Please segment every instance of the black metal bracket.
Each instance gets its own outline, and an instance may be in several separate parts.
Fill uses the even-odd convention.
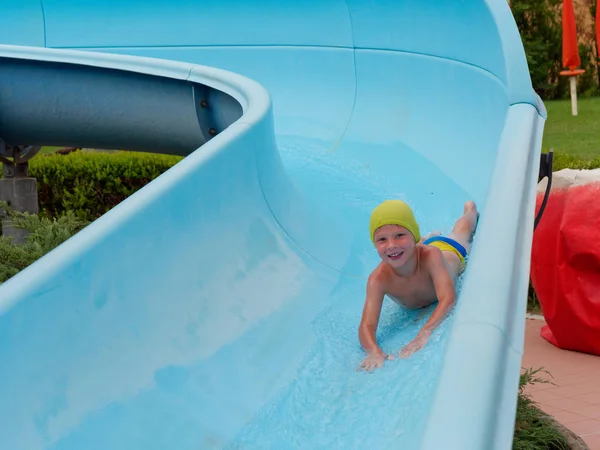
[[[553,148],[547,153],[541,155],[539,172],[538,179],[538,184],[544,177],[548,177],[548,181],[544,197],[534,223],[534,230],[536,229],[540,221],[547,203],[549,196],[551,188],[552,183],[553,163]]]
[[[3,176],[7,178],[15,178],[28,177],[28,161],[36,155],[41,150],[41,146],[17,145],[11,145],[7,144],[0,138],[0,160],[3,164],[2,171]]]

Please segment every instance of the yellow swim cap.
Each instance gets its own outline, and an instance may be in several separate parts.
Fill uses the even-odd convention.
[[[374,209],[371,215],[370,222],[370,232],[371,240],[374,241],[374,235],[377,229],[385,225],[398,225],[406,228],[414,237],[416,243],[421,239],[419,227],[417,223],[412,210],[408,204],[400,200],[386,200]]]

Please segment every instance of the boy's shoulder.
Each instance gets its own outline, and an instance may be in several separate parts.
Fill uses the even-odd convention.
[[[367,284],[369,288],[372,288],[385,290],[386,286],[388,286],[392,278],[392,270],[385,262],[380,262],[370,274],[368,278]]]

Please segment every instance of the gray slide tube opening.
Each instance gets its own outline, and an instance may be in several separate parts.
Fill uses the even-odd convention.
[[[9,145],[39,145],[138,151],[186,156],[218,134],[242,116],[242,107],[233,97],[208,86],[188,81],[121,70],[66,63],[24,60],[15,58],[0,58],[0,138]]]

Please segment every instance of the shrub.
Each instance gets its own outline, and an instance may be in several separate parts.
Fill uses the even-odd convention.
[[[541,369],[528,369],[521,374],[519,388],[513,445],[513,450],[534,450],[538,449],[559,450],[569,450],[570,446],[567,438],[548,416],[544,414],[538,409],[533,401],[528,395],[524,393],[524,389],[528,384],[543,383],[550,382],[536,376]]]
[[[562,54],[561,49],[562,45],[561,36],[560,7],[562,0],[548,0],[544,1],[530,0],[512,0],[511,9],[521,36],[528,63],[530,74],[534,88],[543,99],[556,98],[557,92],[558,72],[560,71]]]
[[[28,235],[25,242],[20,245],[14,244],[11,238],[4,236],[0,236],[0,283],[4,282],[68,239],[86,226],[87,222],[77,218],[70,210],[60,217],[51,219],[46,217],[25,213],[21,213],[10,209],[6,203],[0,203],[0,212],[7,216],[12,226],[28,230]]]
[[[29,174],[37,179],[40,214],[49,217],[58,217],[69,211],[82,220],[91,221],[99,217],[167,170],[183,158],[176,156],[126,152],[76,152],[65,155],[51,154],[34,158],[30,161]]]

